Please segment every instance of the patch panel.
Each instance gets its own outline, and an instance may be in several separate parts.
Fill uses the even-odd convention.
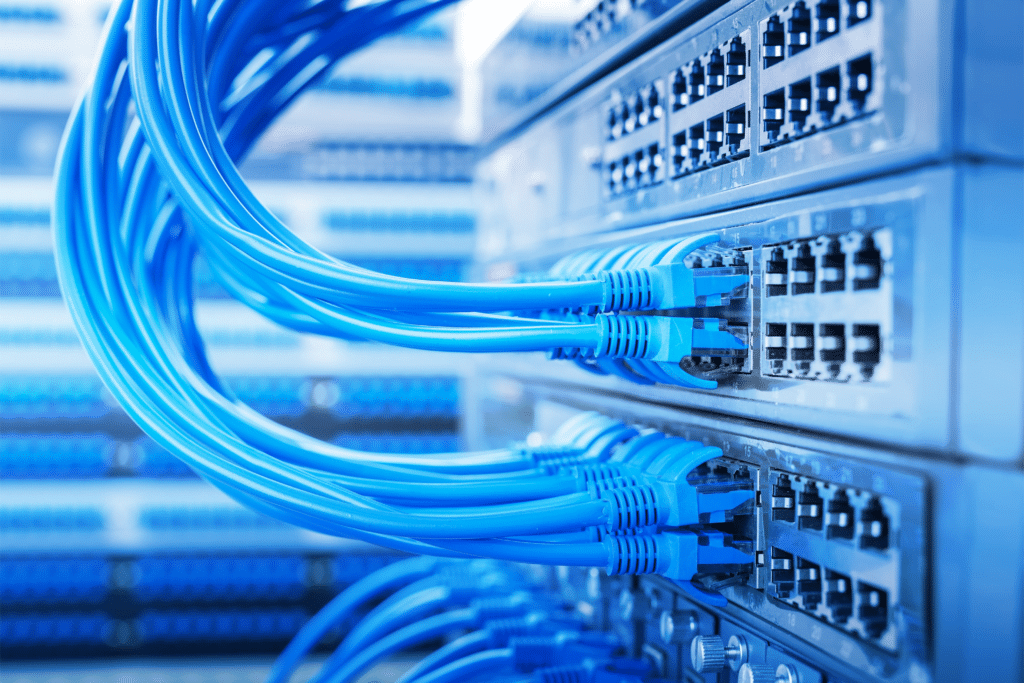
[[[144,505],[138,512],[138,523],[140,528],[148,531],[181,533],[192,532],[229,532],[286,529],[290,526],[278,520],[262,515],[240,506],[229,505],[207,506],[190,504],[174,505],[153,505]]]
[[[300,555],[197,555],[154,555],[138,558],[132,565],[132,589],[140,600],[150,603],[154,602],[185,601],[194,603],[228,601],[298,600],[306,590],[306,559]]]
[[[108,558],[92,556],[30,557],[0,557],[0,598],[5,606],[25,604],[53,604],[100,603],[107,595],[112,565]]]
[[[0,556],[0,593],[5,605],[0,624],[6,662],[21,659],[59,659],[102,656],[176,654],[185,642],[207,654],[274,652],[316,611],[340,590],[401,557],[397,554],[368,547],[342,552],[254,552],[250,550],[133,554],[95,552],[85,555],[63,554],[50,548],[45,555]],[[327,647],[337,644],[340,630],[335,628],[324,638]]]
[[[472,233],[475,228],[475,216],[471,213],[444,211],[433,212],[405,211],[390,211],[384,210],[373,212],[366,210],[359,211],[331,210],[323,214],[321,222],[326,229],[334,231],[372,232],[376,234],[383,232],[438,233]]]
[[[111,470],[110,461],[114,446],[109,438],[97,435],[35,434],[6,434],[0,437],[0,479],[31,479],[54,478],[58,479],[104,477]]]
[[[13,506],[0,508],[0,530],[8,535],[13,534],[80,533],[101,532],[106,525],[105,515],[98,507],[82,505],[83,506],[57,506],[27,507]]]
[[[342,447],[358,450],[381,453],[404,453],[408,454],[423,453],[452,453],[460,450],[460,438],[458,434],[407,434],[373,433],[364,434],[354,433],[343,433],[332,438],[331,442]]]
[[[17,648],[44,647],[51,650],[55,646],[99,646],[105,644],[105,632],[110,621],[105,614],[93,612],[76,613],[66,612],[61,614],[37,613],[5,613],[4,618],[0,620],[0,636],[7,652]]]
[[[456,87],[451,83],[443,79],[431,78],[410,79],[358,76],[344,76],[334,75],[317,84],[313,89],[332,93],[381,97],[389,99],[407,98],[413,100],[442,100],[454,98],[456,93]]]
[[[29,375],[7,374],[0,378],[0,420],[10,421],[13,429],[20,420],[26,422],[57,418],[62,419],[104,418],[114,414],[123,413],[106,391],[98,377],[91,374],[64,374],[54,373],[47,375]]]
[[[228,640],[242,641],[263,640],[280,641],[293,636],[306,621],[308,614],[305,610],[296,608],[284,609],[271,609],[264,608],[248,610],[153,610],[140,615],[137,624],[139,641],[159,643],[179,643]]]

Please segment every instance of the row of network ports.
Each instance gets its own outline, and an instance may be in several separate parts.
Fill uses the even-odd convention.
[[[771,580],[769,592],[773,597],[795,606],[837,627],[844,627],[871,639],[879,639],[888,628],[889,620],[889,593],[885,589],[860,580],[854,581],[851,577],[772,546],[770,562],[770,572]]]
[[[341,588],[386,565],[398,557],[390,552],[377,553],[353,553],[333,555],[289,553],[212,553],[158,554],[138,556],[71,555],[64,556],[42,555],[0,557],[0,600],[5,606],[91,604],[105,603],[116,592],[120,602],[138,605],[165,603],[247,603],[302,599],[308,590]]]
[[[883,278],[887,252],[891,251],[891,232],[883,229],[865,233],[853,232],[838,236],[822,236],[816,239],[770,246],[763,249],[765,297],[775,297],[789,295],[828,294],[846,291],[860,292],[879,289]]]
[[[570,36],[569,47],[571,53],[577,55],[582,54],[592,45],[599,42],[616,28],[626,16],[644,5],[647,0],[630,0],[626,1],[612,0],[599,0],[596,5],[573,26]]]
[[[679,111],[731,86],[738,84],[746,78],[748,63],[748,53],[742,37],[737,36],[724,44],[680,67],[673,72],[670,78],[672,94],[672,112]]]
[[[606,163],[606,176],[605,181],[607,195],[614,196],[630,191],[652,186],[661,183],[665,178],[665,162],[661,144],[656,142],[645,146],[610,162]]]
[[[646,126],[651,125],[663,119],[665,113],[664,106],[663,82],[659,78],[629,95],[616,97],[617,101],[613,103],[608,112],[607,119],[607,140],[616,140]]]
[[[42,651],[49,657],[92,654],[144,649],[154,645],[191,643],[204,646],[208,650],[227,641],[246,645],[245,650],[261,649],[255,643],[280,643],[294,635],[310,616],[305,609],[296,606],[284,608],[148,611],[135,619],[115,619],[102,612],[47,612],[7,613],[0,620],[0,638],[4,643],[6,657],[11,658],[27,652],[31,656]],[[53,653],[56,646],[61,653]]]
[[[818,481],[778,473],[773,479],[771,501],[771,522],[784,522],[796,525],[798,529],[815,534],[823,533],[827,539],[849,542],[862,550],[887,551],[893,545],[891,516],[887,510],[893,509],[893,501],[883,501],[880,497],[838,487]]]
[[[672,135],[672,176],[677,177],[749,155],[749,142],[747,138],[747,114],[745,105],[741,105],[677,132]]]
[[[862,381],[869,381],[875,376],[875,368],[882,362],[882,341],[881,326],[877,324],[811,323],[795,323],[769,322],[765,325],[764,339],[765,359],[764,374],[806,379],[819,379],[845,381],[853,379],[852,370],[845,366],[850,362],[854,363]]]
[[[818,44],[839,34],[843,26],[850,28],[871,18],[872,11],[871,0],[819,0],[814,6],[813,13],[807,1],[800,0],[784,8],[761,23],[763,68],[769,68],[808,49],[814,44]]]
[[[762,121],[764,136],[761,149],[767,149],[851,120],[876,109],[878,104],[872,101],[873,83],[873,65],[871,53],[848,61],[845,66],[832,67],[763,95]]]

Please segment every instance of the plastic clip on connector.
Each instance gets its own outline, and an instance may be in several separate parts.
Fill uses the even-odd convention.
[[[663,532],[650,536],[607,536],[603,541],[609,553],[609,564],[606,569],[609,575],[633,574],[656,574],[675,581],[689,583],[691,579],[701,573],[716,572],[739,572],[752,567],[754,559],[751,555],[731,545],[733,537],[716,530],[702,530],[698,532],[681,530]]]
[[[631,359],[641,359],[653,362],[677,365],[684,358],[695,355],[733,355],[748,348],[746,343],[729,332],[720,329],[722,321],[715,319],[697,319],[681,317],[617,315],[604,315],[597,318],[601,328],[601,339],[596,355]]]

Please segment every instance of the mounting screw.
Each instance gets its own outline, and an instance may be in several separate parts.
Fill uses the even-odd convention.
[[[722,670],[727,662],[733,670],[737,670],[746,662],[748,655],[748,650],[745,640],[740,636],[735,635],[731,636],[727,646],[719,635],[696,636],[691,643],[691,661],[694,669],[699,672],[713,672]]]
[[[775,673],[776,679],[776,683],[799,683],[799,677],[797,671],[789,665],[785,664],[780,664],[777,668]]]
[[[661,612],[659,622],[661,639],[667,644],[681,644],[694,635],[698,629],[698,623],[695,613],[686,611],[672,611],[666,610]]]
[[[737,683],[777,683],[776,671],[776,667],[768,664],[755,664],[745,663],[740,667],[737,680]]]

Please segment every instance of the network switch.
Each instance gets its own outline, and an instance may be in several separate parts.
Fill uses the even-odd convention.
[[[1011,45],[1021,30],[1016,18],[1000,26],[1005,42],[983,18],[998,15],[999,3],[965,3],[960,15],[951,3],[928,0],[891,4],[878,0],[727,3],[601,79],[577,92],[569,88],[534,121],[498,140],[478,171],[485,201],[496,205],[487,215],[498,214],[512,197],[528,197],[531,210],[499,221],[487,219],[481,225],[481,254],[486,261],[533,251],[564,237],[642,226],[668,219],[699,215],[966,156],[1011,165],[1021,163],[1024,138],[1017,132],[995,135],[1003,127],[992,117],[995,110],[1019,111],[1021,57],[996,45]],[[657,92],[666,103],[664,115],[655,121],[639,94]],[[947,27],[955,24],[967,33],[955,48]],[[1005,87],[988,88],[989,75],[1003,74]],[[946,73],[963,73],[961,93]],[[969,90],[985,107],[966,105]],[[975,64],[986,63],[984,79]],[[638,127],[640,117],[651,119]]]
[[[700,266],[726,262],[739,253],[752,275],[749,295],[675,313],[724,321],[727,328],[749,330],[749,355],[744,362],[723,364],[710,356],[685,357],[680,367],[690,375],[718,382],[715,391],[692,392],[660,385],[640,386],[621,373],[576,372],[569,364],[540,366],[512,359],[495,360],[531,381],[561,382],[630,394],[640,399],[729,413],[818,431],[936,451],[951,450],[1012,463],[1022,457],[1022,432],[1016,386],[1022,377],[1019,364],[1009,362],[1003,366],[1015,379],[994,382],[970,372],[954,382],[933,370],[976,355],[970,345],[978,343],[963,315],[974,321],[982,290],[992,287],[990,296],[1007,302],[1005,290],[990,279],[963,279],[953,274],[983,271],[983,252],[957,248],[998,233],[1006,249],[1021,250],[1020,233],[1012,210],[999,194],[1021,183],[1021,173],[1010,168],[983,170],[964,166],[922,171],[773,203],[605,235],[600,243],[625,247],[694,234],[712,235],[720,241],[703,248]],[[520,260],[504,261],[519,271],[538,270],[578,242],[564,240]],[[1023,343],[1018,321],[990,316],[985,325],[1006,325],[1000,337],[1019,347]],[[983,385],[986,399],[969,401]],[[958,334],[963,346],[954,348],[951,334]],[[950,324],[958,319],[962,327],[951,333]]]
[[[498,414],[529,415],[539,442],[576,411],[598,409],[607,414],[721,448],[724,454],[693,473],[705,480],[750,480],[757,491],[754,506],[714,525],[731,535],[735,544],[749,543],[756,561],[748,573],[698,575],[693,586],[658,578],[604,577],[599,570],[557,569],[551,579],[595,626],[612,630],[626,643],[629,656],[646,659],[663,679],[685,681],[732,681],[745,663],[758,671],[786,667],[798,681],[928,681],[1014,678],[1019,672],[1019,651],[1003,650],[1005,642],[981,645],[992,627],[1015,633],[1021,624],[1017,605],[1024,587],[1011,569],[1019,564],[1022,476],[1014,470],[994,471],[817,437],[810,434],[555,384],[526,382],[517,398],[500,388],[517,377],[498,369],[484,376]],[[964,570],[953,557],[976,556],[1008,540],[1016,549],[987,570],[971,564],[981,583],[959,584],[954,596],[951,585]],[[959,655],[964,638],[991,654],[985,662]],[[965,524],[981,524],[972,542],[959,535]],[[1001,576],[999,591],[987,591],[981,577]],[[971,508],[971,522],[952,511]],[[985,504],[991,493],[999,496],[999,503]],[[965,635],[968,622],[982,629]],[[953,615],[966,608],[963,622]]]

